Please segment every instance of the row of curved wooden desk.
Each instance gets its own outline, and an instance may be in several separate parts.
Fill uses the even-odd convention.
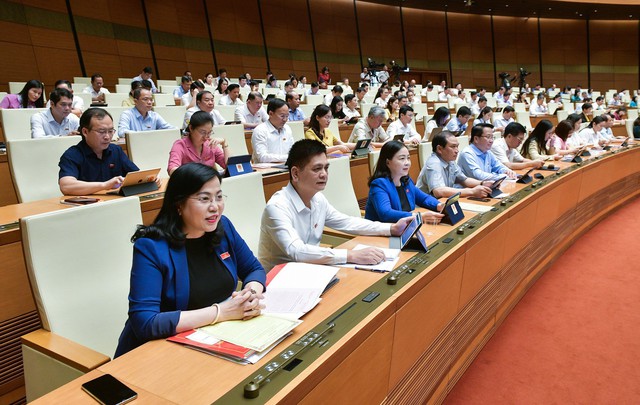
[[[79,389],[81,382],[109,372],[139,392],[139,403],[313,403],[406,403],[441,402],[513,307],[552,262],[584,232],[615,209],[640,194],[640,148],[633,148],[595,158],[580,165],[563,164],[559,175],[545,171],[546,178],[528,185],[508,184],[503,190],[512,194],[502,204],[492,201],[496,210],[483,214],[468,213],[460,234],[456,233],[460,226],[425,226],[423,230],[432,249],[427,255],[401,254],[407,265],[395,285],[387,284],[388,275],[342,268],[338,274],[341,281],[326,293],[320,305],[306,316],[293,335],[257,365],[241,366],[161,340],[150,342],[41,398],[40,403],[61,402],[92,403],[92,399]],[[321,333],[330,323],[335,325],[319,343],[300,355],[300,363],[288,371],[282,371],[261,388],[257,399],[244,399],[243,387],[268,363],[309,332]],[[363,243],[387,246],[387,238],[359,237],[347,242],[346,246]],[[371,303],[362,302],[362,297],[370,291],[380,292],[380,296]],[[443,237],[454,239],[448,244],[444,244]]]

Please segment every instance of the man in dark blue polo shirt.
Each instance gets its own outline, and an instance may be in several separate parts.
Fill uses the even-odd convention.
[[[115,131],[112,117],[106,110],[99,108],[91,108],[84,112],[80,119],[79,131],[83,138],[79,143],[65,151],[60,160],[59,183],[61,192],[65,195],[82,195],[91,194],[103,190],[115,189],[120,186],[128,172],[140,170],[137,166],[129,160],[120,146],[110,143]]]

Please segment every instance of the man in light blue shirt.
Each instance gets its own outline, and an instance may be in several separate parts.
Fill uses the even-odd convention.
[[[304,112],[299,109],[300,101],[300,95],[295,92],[287,92],[285,100],[289,109],[289,117],[288,121],[303,121],[305,126],[309,124],[310,119],[306,118]]]
[[[30,120],[31,124],[31,134],[32,138],[39,138],[57,136],[78,135],[79,119],[76,115],[71,114],[73,101],[73,94],[65,88],[56,88],[50,95],[50,102],[51,106],[45,111],[32,115]]]
[[[134,96],[135,107],[129,110],[122,112],[118,127],[118,134],[120,138],[124,137],[126,132],[135,131],[146,131],[164,129],[174,129],[175,127],[169,124],[158,114],[152,111],[153,105],[153,96],[149,90],[143,88],[139,88],[134,91]]]
[[[151,78],[153,74],[153,70],[152,68],[147,66],[148,67],[144,67],[140,74],[132,79],[132,81],[137,81],[148,80],[151,84],[152,92],[157,94],[158,90],[155,84]]]
[[[181,79],[181,85],[176,88],[173,92],[173,96],[177,106],[178,105],[179,105],[183,96],[190,91],[191,84],[193,81],[191,77],[187,76],[183,76]]]
[[[445,129],[452,132],[463,131],[467,130],[467,123],[471,115],[471,110],[466,106],[461,106],[458,110],[455,118],[451,119],[446,125]]]
[[[473,127],[471,131],[470,145],[462,151],[458,160],[458,164],[466,176],[482,181],[489,180],[497,180],[505,173],[509,178],[516,179],[516,174],[504,165],[492,154],[491,149],[493,142],[493,126],[490,124],[480,124]]]

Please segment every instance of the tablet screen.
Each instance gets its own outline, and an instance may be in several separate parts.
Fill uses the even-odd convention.
[[[491,189],[494,190],[498,189],[500,185],[506,178],[506,176],[503,177],[497,180],[492,184]]]
[[[401,242],[401,248],[404,247],[411,238],[418,230],[422,224],[422,218],[420,214],[416,214],[418,215],[413,216],[413,220],[409,223],[403,232],[400,238]]]

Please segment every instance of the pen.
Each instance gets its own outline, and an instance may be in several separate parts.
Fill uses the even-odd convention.
[[[388,272],[386,270],[369,268],[361,267],[355,266],[357,267],[353,267],[357,270],[368,271],[379,273],[384,273]]]

